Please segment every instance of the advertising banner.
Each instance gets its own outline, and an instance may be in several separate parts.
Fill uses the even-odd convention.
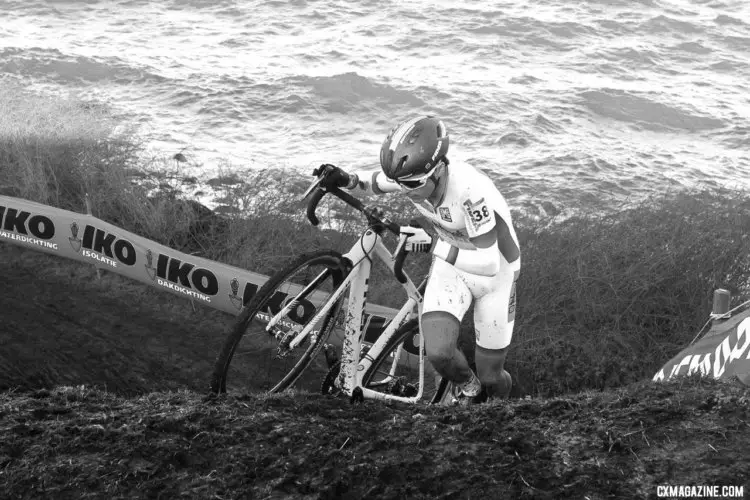
[[[741,379],[745,374],[750,373],[750,318],[745,314],[723,324],[716,334],[705,337],[682,351],[665,364],[652,379],[657,382],[669,380],[675,377],[686,376],[698,373],[702,376],[718,379],[730,378],[738,375]]]
[[[268,278],[267,276],[180,252],[124,230],[90,215],[72,212],[16,198],[0,196],[0,242],[6,242],[90,264],[185,298],[199,302],[236,316],[241,310],[243,303],[251,298]],[[385,324],[396,314],[396,310],[369,303],[365,309],[366,341],[371,342],[378,337]],[[339,345],[344,332],[336,331],[331,340]],[[311,296],[311,302],[316,303],[316,296]]]

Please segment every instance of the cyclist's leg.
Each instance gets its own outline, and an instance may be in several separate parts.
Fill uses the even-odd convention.
[[[515,315],[515,282],[518,276],[517,264],[501,270],[492,280],[491,286],[492,290],[476,299],[474,314],[476,337],[475,362],[479,379],[485,387],[490,398],[508,398],[512,385],[512,379],[510,375],[504,368],[508,347],[512,339]]]
[[[475,361],[478,378],[486,389],[488,398],[496,398],[503,399],[509,396],[512,386],[512,376],[504,369],[504,365],[507,353],[507,348],[494,349],[490,349],[477,345],[475,348]]]
[[[472,302],[471,295],[466,285],[452,266],[439,258],[435,258],[425,292],[420,326],[425,338],[425,347],[429,361],[440,375],[456,383],[464,383],[473,379],[473,374],[464,355],[458,348],[460,322]]]

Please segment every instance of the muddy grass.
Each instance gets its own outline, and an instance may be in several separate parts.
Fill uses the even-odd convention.
[[[0,498],[235,498],[268,499],[295,498],[473,499],[516,498],[656,498],[658,485],[721,485],[750,487],[750,395],[741,384],[686,380],[663,385],[645,381],[612,391],[583,393],[551,399],[521,399],[470,408],[414,407],[367,402],[353,406],[346,400],[306,393],[205,400],[206,381],[228,317],[177,298],[106,274],[99,280],[91,268],[0,244],[0,398]]]
[[[734,384],[689,382],[665,385],[644,383],[608,393],[585,394],[546,400],[518,400],[466,409],[460,408],[389,406],[372,402],[351,405],[348,400],[305,394],[209,401],[194,392],[162,392],[129,399],[79,386],[23,393],[6,393],[0,396],[0,482],[5,498],[352,498],[578,498],[656,498],[657,485],[724,485],[749,487],[750,408],[745,390]]]

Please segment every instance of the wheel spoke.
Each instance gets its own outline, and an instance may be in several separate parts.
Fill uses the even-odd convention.
[[[242,393],[262,391],[278,392],[291,386],[306,368],[312,373],[296,382],[298,387],[307,388],[314,386],[305,379],[313,378],[318,385],[321,379],[319,363],[315,358],[335,324],[335,318],[340,306],[335,306],[320,320],[313,324],[317,312],[328,300],[344,279],[343,266],[340,256],[332,252],[320,252],[299,258],[269,280],[245,306],[216,363],[212,387],[223,386],[230,393]],[[288,346],[308,324],[313,329],[294,349]],[[267,323],[276,314],[278,322],[267,332]]]

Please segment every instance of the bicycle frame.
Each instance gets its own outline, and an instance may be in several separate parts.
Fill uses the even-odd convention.
[[[349,289],[345,325],[345,334],[343,342],[340,370],[336,385],[347,395],[353,396],[358,388],[364,398],[369,399],[415,403],[419,401],[423,394],[425,374],[425,349],[423,335],[419,334],[419,387],[418,394],[412,397],[407,397],[384,394],[363,386],[363,377],[399,327],[413,317],[413,310],[417,305],[417,314],[422,315],[422,295],[408,276],[402,285],[407,294],[408,298],[363,358],[361,358],[362,340],[364,332],[363,316],[367,295],[373,255],[383,261],[393,273],[394,267],[394,256],[382,242],[382,237],[372,229],[368,229],[343,257],[355,264],[352,271],[318,311],[313,319],[290,341],[289,348],[295,348],[311,333],[314,326],[326,315],[341,296]],[[293,306],[313,288],[321,275],[299,293],[278,313],[271,318],[266,328],[270,330]],[[402,345],[391,365],[389,377],[393,376],[403,350]]]

